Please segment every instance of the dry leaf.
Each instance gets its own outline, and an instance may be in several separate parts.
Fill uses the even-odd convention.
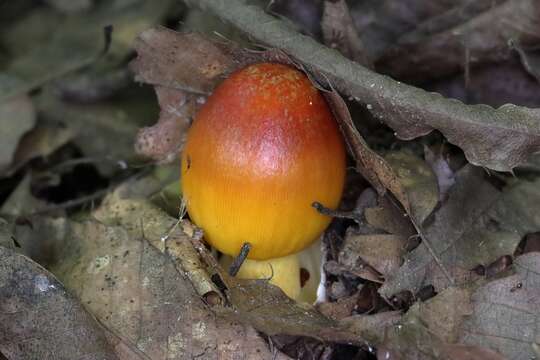
[[[367,67],[372,67],[372,63],[360,37],[356,29],[349,11],[348,4],[344,0],[330,1],[324,1],[324,10],[321,24],[325,43],[326,45],[339,51],[345,56]]]
[[[513,254],[523,235],[540,230],[540,220],[535,216],[537,204],[540,204],[537,182],[519,181],[500,192],[483,179],[483,170],[469,165],[457,172],[456,183],[450,191],[448,201],[435,213],[433,222],[426,226],[424,235],[429,239],[436,253],[458,282],[469,282],[468,271],[478,265],[487,265],[504,255]],[[406,257],[403,266],[381,287],[380,292],[387,297],[404,290],[409,290],[415,293],[425,285],[432,284],[440,291],[448,286],[448,280],[442,276],[429,251],[421,244]]]
[[[477,289],[472,296],[473,313],[465,322],[461,330],[461,342],[472,345],[481,344],[501,353],[511,359],[526,360],[536,357],[532,347],[539,342],[538,317],[540,310],[540,253],[529,253],[515,259],[514,266],[516,274],[492,281]]]
[[[457,288],[449,288],[428,301],[415,303],[402,318],[398,324],[388,328],[382,348],[381,353],[399,355],[399,359],[405,360],[432,359],[439,359],[442,355],[448,341],[456,341],[459,333],[460,327],[465,318],[471,311],[469,290]]]
[[[406,239],[396,235],[388,234],[356,235],[349,231],[345,238],[343,246],[339,254],[338,262],[350,272],[354,273],[367,263],[385,277],[393,273],[399,268],[405,249]]]
[[[137,38],[134,46],[139,56],[130,64],[131,68],[136,74],[136,80],[155,85],[202,94],[209,94],[226,73],[235,67],[231,49],[235,49],[232,43],[219,43],[215,40],[211,40],[198,34],[181,34],[165,28],[158,27],[142,32]]]
[[[155,88],[157,95],[160,108],[160,116],[157,122],[154,126],[140,129],[135,140],[135,150],[138,154],[163,163],[170,162],[176,159],[184,142],[187,130],[198,107],[197,104],[206,101],[204,97],[191,95],[179,90],[164,87],[156,85]]]
[[[472,7],[479,3],[484,4],[493,0],[478,0],[472,3],[468,0],[434,0],[430,1],[420,0],[386,0],[381,2],[377,1],[357,2],[351,3],[351,14],[362,38],[367,46],[367,48],[374,59],[378,58],[387,48],[395,43],[399,37],[415,29],[425,21],[443,14],[453,8],[461,8],[462,12],[466,12],[466,5]]]
[[[440,93],[447,97],[456,99],[471,104],[485,104],[496,107],[502,106],[509,103],[532,108],[536,108],[540,106],[540,84],[537,79],[530,76],[523,68],[520,64],[514,61],[509,61],[498,64],[487,64],[477,68],[471,69],[468,79],[464,81],[463,74],[459,74],[453,77],[437,81],[429,85],[429,90]]]
[[[381,71],[403,80],[417,82],[462,71],[467,66],[473,66],[482,62],[494,62],[508,59],[512,54],[507,42],[512,41],[526,46],[537,44],[540,34],[540,9],[536,0],[497,0],[490,2],[484,1],[474,9],[470,6],[464,5],[465,9],[469,8],[469,12],[465,12],[458,7],[418,28],[414,31],[401,37],[395,47],[388,50],[378,62]],[[500,25],[494,27],[494,22]],[[463,18],[464,13],[468,16]]]
[[[12,360],[41,359],[45,360],[82,358],[91,360],[118,359],[99,326],[72,295],[68,293],[61,283],[43,268],[24,256],[0,246],[0,351]]]

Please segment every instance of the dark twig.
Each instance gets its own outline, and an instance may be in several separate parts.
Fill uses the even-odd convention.
[[[333,210],[326,207],[320,203],[316,201],[312,203],[312,207],[314,207],[320,214],[336,218],[350,219],[353,220],[358,221],[358,215],[356,211],[345,211]]]
[[[236,276],[242,265],[246,259],[251,249],[251,244],[246,242],[242,246],[240,252],[237,257],[235,257],[232,263],[229,268],[229,275],[232,276]]]

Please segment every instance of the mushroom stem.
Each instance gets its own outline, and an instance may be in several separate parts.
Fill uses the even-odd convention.
[[[298,254],[293,254],[284,257],[266,260],[257,260],[245,259],[243,263],[238,270],[237,277],[241,279],[253,279],[264,280],[280,288],[286,295],[295,300],[299,299],[301,293],[300,272],[300,267]],[[238,257],[233,260],[229,256],[224,256],[220,261],[223,267],[227,267],[229,261],[235,261]],[[230,264],[229,268],[233,267]]]

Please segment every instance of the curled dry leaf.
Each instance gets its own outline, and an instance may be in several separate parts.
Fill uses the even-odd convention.
[[[135,142],[135,151],[140,155],[151,158],[156,161],[167,163],[177,159],[177,155],[185,140],[185,134],[191,122],[192,117],[196,111],[198,101],[204,101],[204,97],[191,95],[179,90],[164,87],[156,85],[155,90],[157,95],[160,108],[160,116],[156,124],[151,127],[146,127],[139,130]]]
[[[60,282],[43,268],[24,256],[0,246],[0,352],[10,359],[19,360],[32,358],[39,359],[67,359],[76,358],[94,360],[102,359],[111,360],[118,359],[99,325],[75,298],[66,291]]]
[[[393,80],[389,78],[372,72],[309,38],[295,32],[257,7],[247,6],[240,0],[231,0],[226,3],[216,0],[186,1],[191,5],[210,11],[249,34],[259,41],[282,50],[299,61],[307,68],[316,72],[317,78],[322,84],[330,83],[343,94],[364,103],[373,115],[393,128],[401,139],[411,139],[428,134],[435,129],[441,131],[450,142],[462,148],[467,158],[472,164],[485,166],[500,171],[507,171],[524,162],[532,154],[540,150],[540,110],[508,105],[495,109],[482,105],[467,105]],[[533,0],[519,2],[520,6],[533,8],[539,5]],[[509,24],[521,23],[514,21]],[[525,16],[535,13],[529,12]]]
[[[200,94],[209,94],[226,73],[235,67],[232,52],[234,46],[230,43],[220,43],[195,33],[189,34],[181,34],[165,28],[158,27],[142,32],[137,38],[134,46],[138,56],[130,65],[131,69],[135,72],[137,81]]]

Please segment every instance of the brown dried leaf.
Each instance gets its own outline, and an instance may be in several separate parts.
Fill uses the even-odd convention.
[[[356,170],[368,180],[378,193],[383,194],[388,189],[399,199],[404,198],[404,193],[395,175],[390,167],[382,157],[375,152],[371,150],[359,132],[355,127],[348,109],[344,101],[337,92],[333,91],[325,94],[325,96],[330,105],[344,135],[346,141],[356,161]]]
[[[355,127],[346,104],[337,92],[333,91],[324,94],[332,109],[356,162],[357,171],[367,179],[381,195],[388,189],[397,198],[411,217],[419,226],[436,205],[438,197],[437,183],[434,175],[426,164],[420,159],[410,154],[404,152],[398,153],[390,153],[384,157],[371,150],[361,135]]]
[[[185,140],[186,132],[197,109],[197,103],[201,98],[203,102],[205,98],[187,94],[183,91],[164,87],[156,85],[155,90],[157,95],[160,108],[160,116],[156,124],[151,127],[146,127],[139,130],[135,142],[135,150],[137,154],[147,157],[159,162],[165,163],[170,162],[176,159]]]
[[[405,212],[393,201],[389,197],[385,196],[386,197],[379,197],[378,202],[378,206],[365,209],[364,214],[367,223],[374,228],[382,230],[387,233],[397,235],[407,239],[416,234],[416,231],[411,223],[409,218]]]
[[[534,215],[540,201],[540,193],[538,193],[538,182],[519,181],[500,192],[483,179],[483,170],[469,165],[457,172],[456,184],[450,191],[448,200],[434,215],[433,222],[426,226],[424,236],[429,239],[436,253],[454,276],[457,283],[470,281],[468,271],[478,265],[487,265],[504,255],[513,254],[522,237],[528,233],[540,230],[540,220]],[[425,285],[432,284],[440,291],[448,286],[448,280],[443,278],[437,268],[430,253],[424,245],[420,244],[416,249],[406,256],[403,266],[381,287],[380,292],[387,297],[404,290],[409,290],[415,293]]]
[[[449,288],[428,301],[415,303],[408,311],[397,325],[388,328],[383,346],[381,348],[381,354],[395,354],[401,360],[432,359],[439,359],[444,353],[445,345],[449,342],[455,342],[459,334],[460,327],[466,317],[471,313],[470,296],[470,291],[466,289],[454,288]]]
[[[533,108],[540,107],[540,83],[523,69],[523,66],[513,61],[509,61],[501,64],[487,64],[478,68],[471,69],[468,81],[465,82],[462,74],[433,83],[429,85],[429,89],[448,97],[457,99],[470,104],[485,104],[498,107],[510,103],[521,106]]]
[[[118,337],[131,347],[142,349],[146,358],[157,359],[167,358],[186,359],[197,357],[212,359],[233,357],[238,352],[264,359],[272,359],[265,343],[253,330],[230,319],[217,318],[203,301],[182,269],[177,267],[173,261],[143,238],[146,229],[151,236],[161,221],[172,219],[162,213],[159,218],[152,218],[146,213],[150,227],[146,228],[141,218],[123,219],[126,223],[121,226],[107,225],[94,220],[76,222],[63,219],[34,221],[33,237],[42,236],[55,237],[58,258],[59,262],[52,262],[51,269],[64,280],[68,288],[73,291],[93,314]],[[133,204],[113,204],[112,208],[129,206],[134,217],[140,215]],[[183,253],[187,260],[194,255]],[[167,232],[168,227],[162,227],[162,234]]]
[[[351,3],[351,14],[353,18],[361,36],[374,58],[378,58],[390,45],[394,44],[400,36],[413,30],[424,21],[442,14],[454,7],[458,7],[467,4],[472,7],[479,3],[493,2],[490,0],[478,0],[472,3],[468,0],[434,0],[430,1],[420,0],[387,0],[383,1],[371,1],[355,2]]]
[[[35,359],[70,359],[74,358],[95,359],[118,359],[113,350],[108,343],[100,327],[72,295],[68,293],[60,282],[43,268],[24,256],[0,246],[0,351],[10,359],[16,360]]]
[[[225,74],[235,67],[232,51],[236,48],[230,43],[221,43],[198,34],[182,34],[162,27],[158,27],[142,32],[137,39],[134,46],[139,56],[130,64],[131,68],[136,74],[136,80],[155,85],[202,94],[209,94],[220,80],[222,80]]]
[[[340,251],[338,261],[343,266],[350,272],[354,273],[358,268],[367,264],[372,267],[385,277],[395,272],[399,267],[401,263],[401,259],[404,254],[406,239],[399,236],[388,234],[360,235],[356,235],[349,231],[345,238],[342,250]]]
[[[372,67],[372,63],[360,37],[356,29],[349,11],[348,5],[345,0],[326,0],[324,3],[324,11],[321,25],[325,44],[330,47],[338,50],[345,56],[367,67]]]
[[[453,9],[439,18],[433,19],[422,27],[400,38],[397,45],[386,52],[378,62],[378,68],[383,72],[403,80],[411,82],[417,82],[440,77],[461,71],[466,66],[471,66],[483,62],[490,62],[508,59],[513,54],[507,43],[511,40],[525,46],[537,44],[540,37],[540,6],[535,0],[498,0],[490,4],[485,2],[478,7],[475,12],[468,14],[468,18],[463,19],[459,8]],[[443,23],[446,28],[440,28]],[[461,21],[456,24],[455,19]],[[494,23],[500,24],[494,27]]]
[[[539,320],[538,315],[540,311],[540,253],[529,253],[515,259],[515,275],[492,281],[481,287],[472,295],[473,313],[464,323],[461,330],[461,342],[472,345],[479,344],[486,345],[511,359],[525,360],[535,357],[533,346],[538,343],[540,334],[537,324]]]
[[[398,181],[403,189],[406,197],[405,199],[398,197],[398,198],[413,220],[420,226],[433,210],[437,204],[439,196],[439,192],[435,175],[428,165],[423,160],[409,152],[403,150],[399,152],[392,152],[385,155],[384,158],[391,167],[396,175]]]

